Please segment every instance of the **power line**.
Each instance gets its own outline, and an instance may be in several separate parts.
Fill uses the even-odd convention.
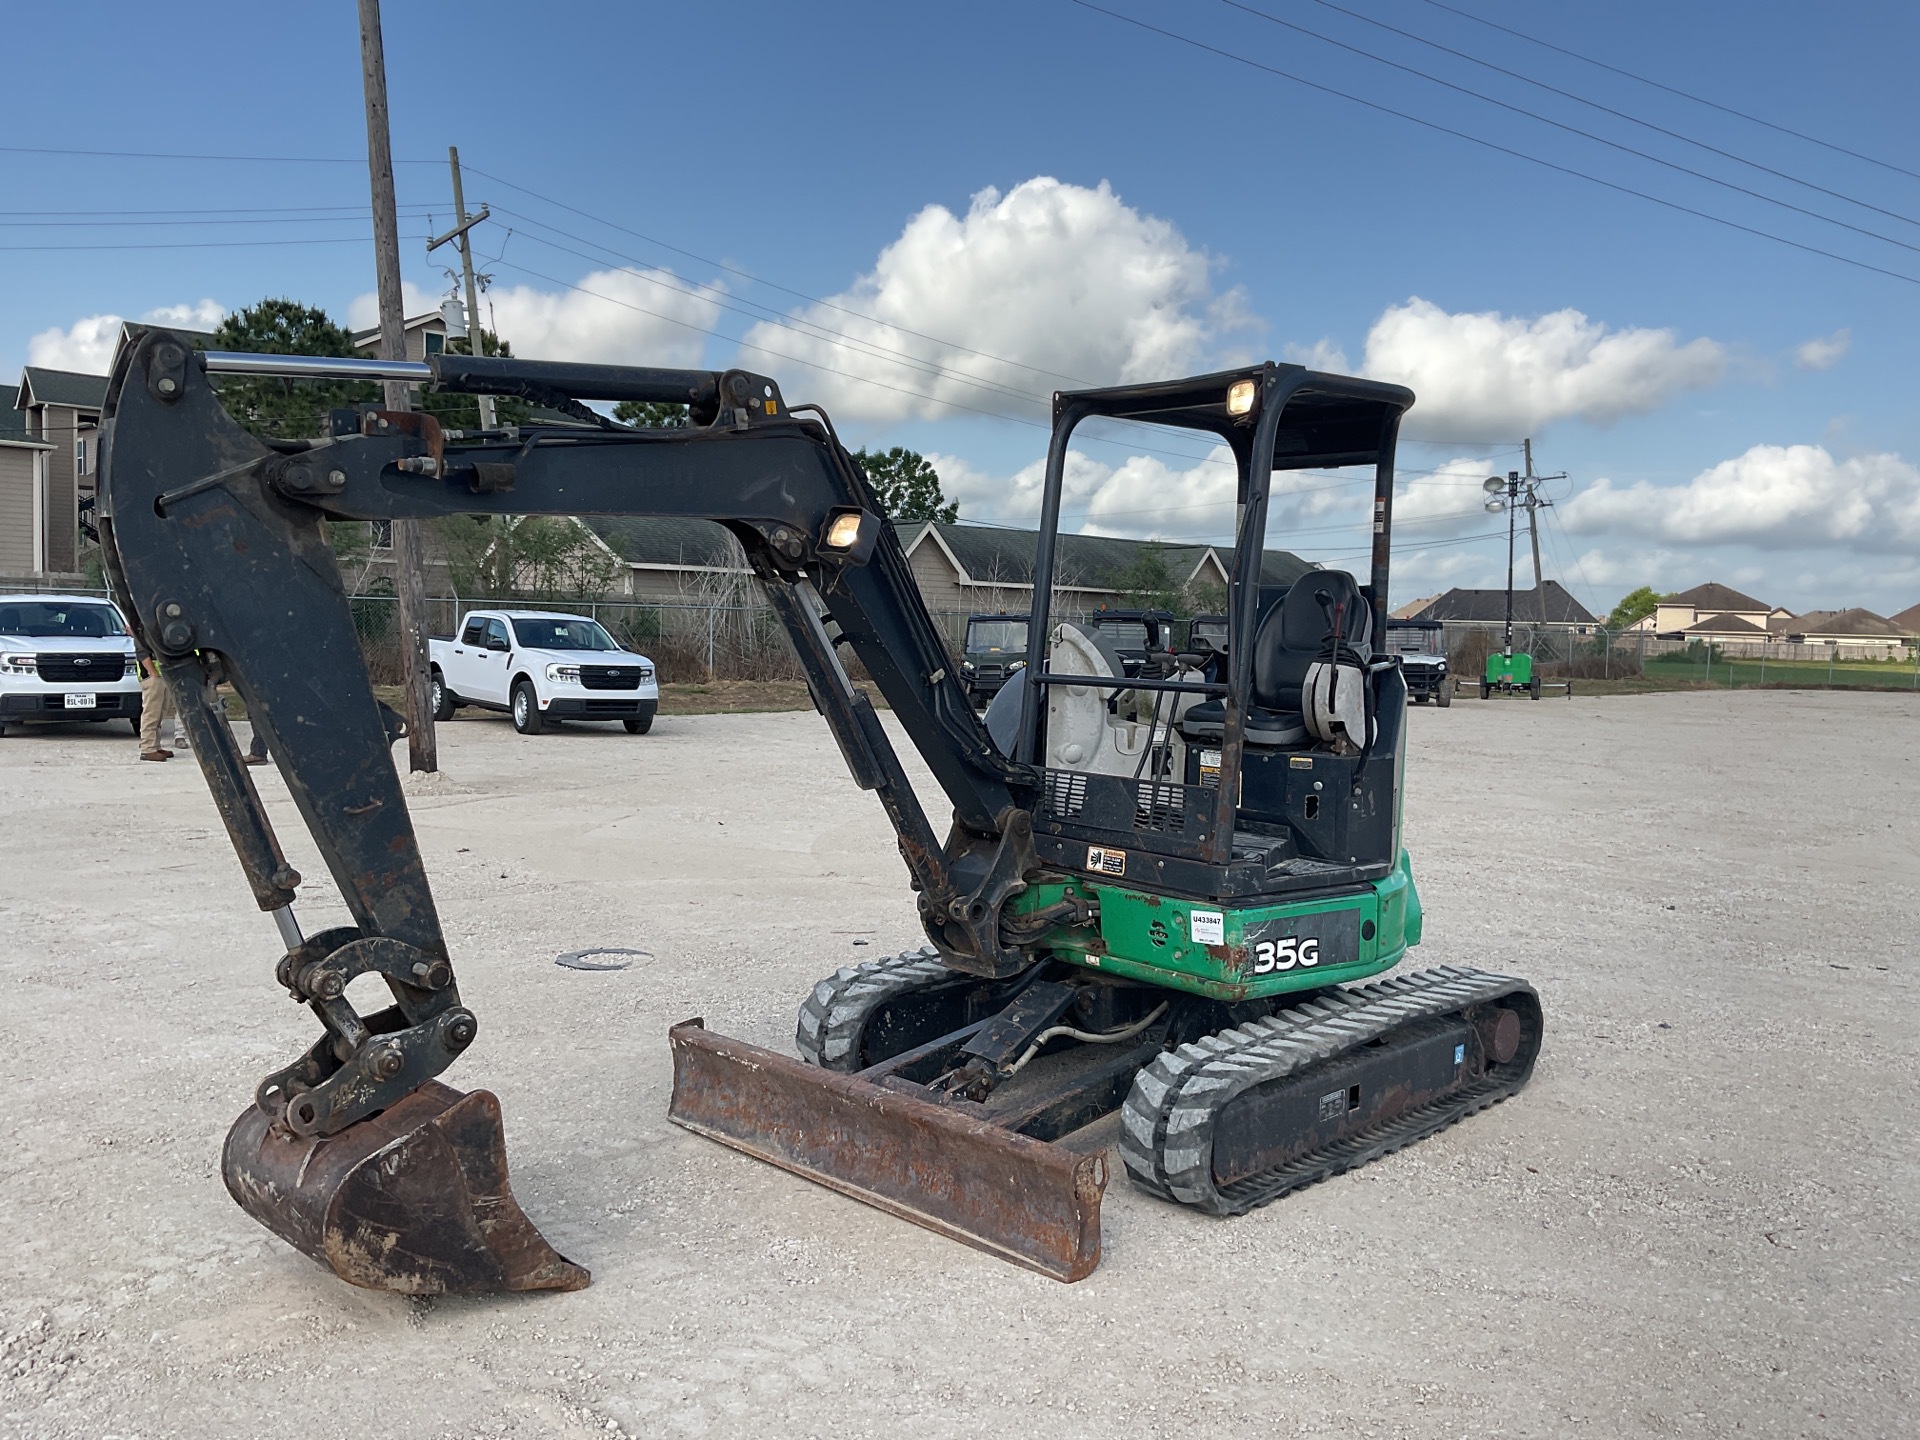
[[[1594,142],[1676,172],[1764,202],[1919,254],[1920,245],[1915,245],[1700,171],[1508,102],[1318,32],[1310,28],[1270,14],[1240,0],[1221,0],[1222,4],[1278,26],[1507,111]],[[1903,215],[1892,216],[1906,223],[1914,223]]]
[[[350,236],[301,239],[130,243],[35,245],[0,245],[1,252],[159,250],[262,247],[367,243],[367,236]],[[430,237],[422,235],[400,237],[409,240],[423,240]]]
[[[1802,178],[1543,81],[1380,20],[1330,0],[1310,0],[1317,5],[1507,77],[1749,167],[1848,203],[1909,224],[1920,225],[1920,220]]]
[[[1920,277],[1899,272],[1769,232],[1521,151],[1251,59],[1102,6],[1090,0],[1070,0],[1074,4],[1155,35],[1344,100],[1545,168],[1766,240],[1910,284],[1920,285]]]
[[[87,158],[109,158],[232,163],[321,164],[367,165],[366,157],[275,156],[166,152],[145,152],[0,145],[0,153],[30,154]],[[394,159],[393,164],[438,165],[440,161]]]
[[[128,220],[20,220],[0,219],[0,228],[12,229],[125,228],[200,226],[231,226],[362,223],[370,221],[370,214],[364,211],[358,214],[291,216],[252,219],[246,218]],[[418,214],[407,217],[414,219],[424,218]]]
[[[9,217],[72,216],[181,216],[264,215],[300,212],[354,212],[364,216],[370,214],[369,206],[363,205],[330,206],[310,205],[283,207],[239,207],[212,209],[152,209],[52,210],[0,210],[0,216]],[[424,204],[403,204],[399,208],[403,210],[424,210],[432,208]]]
[[[1710,100],[1515,29],[1500,24],[1438,0],[1423,0],[1428,4],[1476,23],[1687,100],[1821,147],[1911,178],[1920,179],[1920,172],[1909,170],[1746,112]]]

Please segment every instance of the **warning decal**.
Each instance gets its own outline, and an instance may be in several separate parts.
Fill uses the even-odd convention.
[[[1124,875],[1126,866],[1126,852],[1120,849],[1090,845],[1085,868],[1098,873],[1117,876]]]

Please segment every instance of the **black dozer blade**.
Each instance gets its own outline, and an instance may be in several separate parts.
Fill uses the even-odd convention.
[[[430,1081],[389,1108],[327,1138],[296,1138],[256,1105],[240,1116],[228,1135],[223,1155],[223,1178],[234,1201],[268,1229],[355,1286],[413,1295],[580,1289],[588,1286],[590,1272],[558,1255],[520,1208],[509,1188],[500,1103],[489,1091],[464,1092]]]

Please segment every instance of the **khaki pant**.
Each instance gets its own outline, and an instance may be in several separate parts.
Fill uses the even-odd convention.
[[[161,748],[160,734],[162,725],[175,714],[174,697],[166,680],[157,674],[141,677],[142,710],[141,714],[140,745],[143,753],[155,751]]]

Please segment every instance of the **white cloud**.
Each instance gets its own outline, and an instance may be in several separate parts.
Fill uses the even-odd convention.
[[[33,335],[28,342],[27,361],[29,365],[93,374],[105,374],[110,366],[125,317],[108,313],[81,318],[65,329],[54,327]],[[198,302],[161,306],[141,314],[140,321],[197,330],[211,330],[225,317],[226,308],[209,298]]]
[[[356,331],[377,328],[380,322],[378,292],[366,292],[355,297],[349,304],[347,314],[348,329]],[[428,290],[409,280],[402,280],[402,308],[404,316],[409,317],[438,311],[443,298],[440,293]]]
[[[1555,420],[1576,418],[1600,424],[1659,409],[1681,391],[1709,387],[1720,380],[1728,361],[1724,345],[1704,338],[1682,343],[1671,329],[1611,329],[1570,308],[1529,319],[1488,312],[1452,314],[1417,296],[1384,312],[1367,336],[1364,370],[1369,376],[1410,385],[1419,399],[1408,418],[1407,433],[1415,438],[1508,439],[1536,433]]]
[[[1211,540],[1232,532],[1236,474],[1230,450],[1215,445],[1183,466],[1177,457],[1129,455],[1115,465],[1070,448],[1063,477],[1062,528],[1065,532],[1174,540]],[[952,455],[928,455],[940,475],[944,494],[959,502],[962,519],[1028,526],[1038,522],[1044,485],[1045,458],[1040,456],[1005,478],[991,475]]]
[[[1743,544],[1770,550],[1841,544],[1855,551],[1904,550],[1920,541],[1920,470],[1893,453],[1871,454],[1840,460],[1820,445],[1760,445],[1707,470],[1680,486],[1655,486],[1642,482],[1621,486],[1601,478],[1561,506],[1569,531],[1604,532],[1691,545]]]
[[[711,283],[698,291],[667,269],[622,268],[588,273],[570,289],[549,292],[530,285],[494,286],[480,297],[483,323],[502,337],[518,358],[671,367],[700,365],[707,336],[700,332],[712,329],[721,312],[711,293],[722,288]],[[443,296],[403,281],[403,306],[408,316],[439,310]],[[349,306],[349,323],[357,330],[378,325],[377,295],[359,295]]]
[[[977,193],[963,216],[935,203],[920,211],[849,290],[787,317],[802,333],[765,321],[747,333],[744,363],[786,375],[789,394],[821,399],[848,418],[883,422],[950,416],[949,405],[1033,416],[1055,388],[1161,378],[1186,373],[1214,352],[1220,336],[1250,324],[1241,292],[1212,290],[1209,256],[1191,247],[1173,224],[1130,208],[1104,182],[1092,189],[1038,176],[1004,194],[991,187]]]
[[[1810,371],[1823,371],[1836,365],[1848,353],[1851,343],[1850,329],[1841,328],[1829,336],[1810,340],[1797,347],[1794,360],[1799,368]]]
[[[1283,347],[1282,357],[1286,362],[1302,365],[1309,369],[1327,373],[1340,374],[1351,374],[1351,366],[1343,347],[1330,339],[1324,337],[1309,346],[1291,342]]]

